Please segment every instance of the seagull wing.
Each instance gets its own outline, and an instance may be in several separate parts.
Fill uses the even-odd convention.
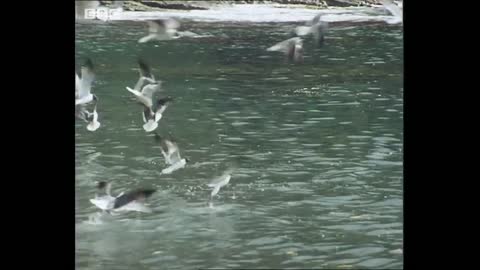
[[[95,78],[95,75],[93,69],[93,64],[91,60],[87,59],[85,63],[81,68],[81,77],[79,81],[78,88],[78,97],[81,98],[86,96],[90,94],[91,88],[91,86]]]
[[[310,26],[316,24],[320,21],[322,14],[317,14],[311,21],[307,22],[306,26],[307,25],[309,25]]]
[[[391,13],[392,13],[393,16],[398,17],[403,17],[403,12],[393,1],[389,0],[380,0],[381,4]]]
[[[311,26],[299,26],[295,28],[295,31],[296,35],[303,36],[307,35],[311,33]]]
[[[75,73],[75,96],[76,100],[78,98],[78,94],[80,93],[78,93],[80,86],[80,78],[79,78],[77,73]]]
[[[163,23],[167,31],[176,30],[181,26],[179,22],[179,21],[175,20],[177,19],[170,18],[163,20]]]
[[[156,113],[163,114],[164,110],[165,111],[169,104],[173,99],[169,97],[165,97],[167,98],[160,99],[157,101],[156,108]]]
[[[296,45],[294,44],[301,42],[301,38],[297,37],[293,37],[295,38],[291,38],[278,43],[271,47],[266,50],[269,51],[278,51],[282,52],[287,53]]]
[[[76,117],[88,123],[89,122],[87,118],[89,118],[89,114],[90,114],[87,110],[85,105],[79,105],[75,107],[76,111],[75,113]]]
[[[165,140],[165,143],[168,149],[168,151],[167,153],[172,163],[175,163],[181,160],[180,152],[177,144],[168,140]]]
[[[163,20],[157,20],[153,21],[147,21],[147,23],[149,27],[149,33],[154,34],[163,35],[161,34],[166,34],[166,28],[163,22]]]
[[[149,84],[143,87],[142,92],[141,92],[143,96],[148,97],[146,98],[152,99],[154,93],[155,93],[161,90],[161,83],[156,83],[154,84]]]
[[[155,80],[155,79],[151,71],[151,69],[150,67],[144,60],[140,59],[138,61],[140,77],[142,77],[151,78],[154,82]]]
[[[176,20],[171,18],[167,19],[164,19],[151,21],[147,21],[147,22],[149,26],[149,32],[150,34],[154,34],[156,35],[158,39],[162,40],[163,39],[171,39],[175,33],[176,33],[178,28],[180,27],[180,23]]]

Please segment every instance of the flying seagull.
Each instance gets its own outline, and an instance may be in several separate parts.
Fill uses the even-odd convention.
[[[133,90],[127,86],[126,89],[130,92],[134,94],[139,102],[148,108],[152,108],[153,103],[152,98],[155,93],[161,91],[161,86],[162,82],[155,80],[150,68],[143,60],[140,59],[138,60],[140,77]]]
[[[393,16],[394,17],[385,21],[389,24],[396,24],[403,23],[403,10],[391,0],[380,0],[380,3],[385,7],[383,8],[387,9]]]
[[[150,21],[147,21],[148,27],[148,35],[138,40],[138,43],[143,43],[155,40],[168,40],[175,39],[183,37],[201,37],[201,35],[188,31],[179,31],[180,26],[180,22],[172,18],[163,19]]]
[[[317,14],[312,20],[307,22],[305,26],[299,26],[295,28],[295,33],[299,36],[306,36],[310,34],[312,34],[315,40],[317,45],[319,46],[323,45],[324,39],[325,34],[328,28],[328,22],[322,21],[321,20],[321,15],[323,14]]]
[[[149,34],[146,36],[139,39],[138,43],[145,43],[150,41],[159,40],[168,40],[177,39],[183,37],[194,37],[192,38],[201,37],[206,37],[212,35],[199,35],[190,31],[179,31],[180,26],[181,26],[180,22],[175,19],[171,18],[166,19],[152,20],[146,21],[148,26],[148,30]]]
[[[174,98],[168,97],[164,98],[162,98],[157,100],[155,105],[151,108],[144,106],[144,110],[142,114],[143,119],[144,123],[143,127],[145,131],[150,132],[154,130],[158,127],[158,123],[163,116],[164,111],[165,111],[169,104],[173,99]]]
[[[278,43],[271,47],[266,50],[269,51],[278,51],[282,52],[286,55],[289,60],[293,60],[295,62],[302,62],[303,60],[303,40],[299,37],[295,37],[288,39]]]
[[[180,153],[178,146],[175,142],[165,139],[161,138],[158,134],[155,134],[155,140],[161,144],[161,152],[165,159],[165,163],[170,166],[166,168],[161,171],[162,174],[169,174],[179,169],[184,168],[189,161],[189,158],[181,158]]]
[[[164,19],[149,21],[147,21],[148,27],[149,35],[141,38],[138,42],[143,43],[154,40],[170,40],[176,38],[178,38],[176,34],[177,34],[177,30],[180,26],[180,24],[177,20],[170,18]]]
[[[213,188],[211,193],[211,197],[215,196],[219,191],[221,187],[222,187],[228,184],[231,178],[231,172],[225,172],[223,175],[211,181],[207,186]]]
[[[87,58],[81,68],[80,76],[76,72],[75,77],[75,105],[87,104],[93,101],[97,101],[98,99],[95,95],[91,93],[91,89],[95,76],[93,68],[93,64],[90,58]]]

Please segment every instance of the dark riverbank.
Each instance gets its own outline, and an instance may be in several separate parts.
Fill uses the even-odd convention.
[[[225,4],[259,4],[276,3],[281,4],[304,5],[317,8],[338,7],[361,6],[369,6],[373,4],[378,4],[378,0],[283,0],[261,1],[206,1],[171,1],[149,0],[144,0],[140,1],[123,1],[123,9],[127,11],[152,11],[162,9],[193,10],[206,10],[213,6]],[[115,1],[99,1],[103,4],[108,6]]]

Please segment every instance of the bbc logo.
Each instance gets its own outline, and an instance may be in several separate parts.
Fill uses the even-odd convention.
[[[119,10],[115,9],[103,8],[100,8],[96,9],[85,9],[85,19],[99,19],[103,21],[106,21],[110,19],[114,14],[119,12]]]

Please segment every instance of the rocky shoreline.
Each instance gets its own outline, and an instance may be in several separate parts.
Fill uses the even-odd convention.
[[[313,8],[342,7],[379,5],[378,0],[280,0],[260,1],[256,0],[230,1],[172,1],[150,0],[139,0],[135,1],[123,1],[123,9],[126,11],[153,11],[165,9],[182,10],[206,10],[213,6],[219,5],[242,4],[266,4],[271,3],[311,6]],[[110,6],[115,1],[100,1],[103,5]]]

